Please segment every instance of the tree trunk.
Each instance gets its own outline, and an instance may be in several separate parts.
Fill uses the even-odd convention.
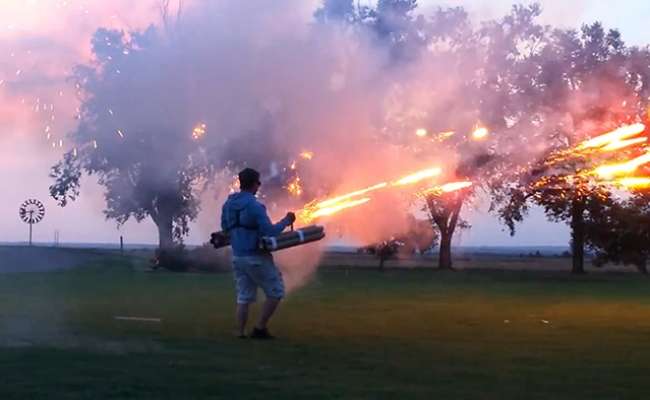
[[[452,203],[443,204],[442,207],[438,207],[433,200],[428,201],[429,210],[433,221],[437,226],[440,232],[439,260],[438,264],[438,268],[444,270],[453,270],[451,247],[453,235],[457,227],[462,206],[465,196],[457,196]]]
[[[441,230],[441,238],[439,252],[439,269],[448,270],[452,270],[453,268],[451,254],[451,248],[452,236],[448,230]]]
[[[155,222],[157,224],[159,236],[159,247],[161,250],[170,249],[172,248],[174,244],[172,230],[173,232],[173,223],[172,218],[164,215],[159,215]]]
[[[572,206],[571,233],[572,239],[571,243],[572,251],[572,274],[585,274],[584,265],[584,256],[585,234],[584,211],[584,206],[578,201],[574,201]]]

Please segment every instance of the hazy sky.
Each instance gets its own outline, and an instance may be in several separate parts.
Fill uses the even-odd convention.
[[[90,178],[86,180],[80,200],[64,209],[59,208],[48,196],[49,168],[63,154],[58,142],[74,125],[73,115],[77,106],[74,95],[74,88],[66,79],[74,65],[88,60],[90,53],[89,39],[96,28],[101,26],[134,29],[159,20],[158,0],[0,0],[0,180],[5,185],[0,200],[0,241],[19,241],[27,238],[27,226],[18,219],[18,205],[27,198],[38,198],[46,204],[47,212],[45,220],[35,228],[35,240],[51,242],[55,230],[59,230],[62,241],[115,242],[121,233],[130,242],[146,243],[157,241],[153,223],[129,224],[118,233],[113,222],[106,222],[102,216],[103,202],[101,190]],[[555,25],[576,26],[582,23],[601,19],[607,26],[620,28],[627,43],[638,44],[650,43],[645,32],[650,16],[650,2],[633,0],[610,1],[580,1],[553,0],[541,2],[545,9],[544,20]],[[474,228],[460,235],[459,242],[465,245],[562,245],[568,242],[568,233],[563,225],[547,223],[539,212],[534,213],[520,229],[516,238],[510,238],[492,217],[479,207],[467,214]],[[423,9],[437,5],[464,5],[475,18],[485,19],[498,16],[507,11],[512,2],[499,0],[484,1],[480,0],[446,1],[421,0]],[[193,243],[204,241],[212,226],[216,226],[217,210],[204,210],[201,226],[194,228],[188,242]]]

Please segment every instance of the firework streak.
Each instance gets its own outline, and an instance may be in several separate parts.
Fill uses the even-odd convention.
[[[593,157],[608,158],[608,160],[588,170],[577,171],[575,175],[568,175],[563,178],[569,185],[573,181],[589,181],[598,185],[608,185],[625,189],[641,190],[650,188],[650,176],[638,175],[640,168],[650,163],[650,152],[647,146],[648,136],[639,136],[646,131],[646,126],[641,123],[623,126],[615,130],[584,141],[572,148],[552,154],[545,163],[545,167],[551,167],[571,160],[588,159]],[[547,178],[542,177],[533,186],[538,187],[545,187]]]

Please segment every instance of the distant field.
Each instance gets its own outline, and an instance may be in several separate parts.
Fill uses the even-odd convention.
[[[541,272],[488,268],[455,272],[391,269],[384,272],[367,269],[344,268],[321,270],[308,285],[290,295],[271,328],[281,338],[271,343],[232,339],[233,292],[230,274],[199,274],[144,273],[142,259],[122,259],[106,253],[70,270],[0,275],[0,399],[41,398],[45,399],[126,398],[177,399],[193,398],[310,399],[478,398],[483,399],[633,399],[646,398],[650,351],[650,281],[641,275],[601,273],[578,277],[544,268],[544,259],[534,261]],[[161,322],[115,320],[115,316],[156,318]]]

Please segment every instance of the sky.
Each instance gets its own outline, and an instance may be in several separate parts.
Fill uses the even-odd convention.
[[[49,169],[60,157],[66,147],[65,134],[74,128],[76,106],[75,89],[68,79],[75,65],[90,61],[90,37],[99,26],[129,30],[140,28],[160,20],[159,0],[0,0],[0,137],[0,181],[5,185],[0,201],[0,242],[26,241],[28,228],[18,217],[18,206],[28,198],[40,199],[46,206],[46,217],[34,230],[35,241],[51,242],[57,230],[63,242],[117,242],[122,234],[128,243],[153,243],[157,240],[154,224],[147,220],[140,224],[130,223],[118,230],[114,222],[105,220],[102,213],[103,206],[102,189],[89,177],[83,181],[81,199],[65,208],[60,208],[48,195]],[[612,8],[612,2],[581,0],[550,0],[541,2],[545,10],[543,21],[562,26],[575,26],[597,20],[604,22],[606,26],[619,28],[628,43],[642,45],[647,42],[646,28],[650,15],[650,1],[620,0]],[[541,245],[566,245],[569,236],[565,225],[546,222],[540,210],[534,211],[512,238],[493,216],[488,215],[484,205],[478,204],[468,208],[465,216],[473,227],[457,236],[457,244],[496,246]],[[446,1],[420,0],[422,12],[438,5],[464,5],[475,19],[486,19],[499,16],[508,10],[513,2],[500,0],[478,0]],[[218,210],[205,209],[187,241],[191,243],[203,243],[210,231],[217,226]]]

